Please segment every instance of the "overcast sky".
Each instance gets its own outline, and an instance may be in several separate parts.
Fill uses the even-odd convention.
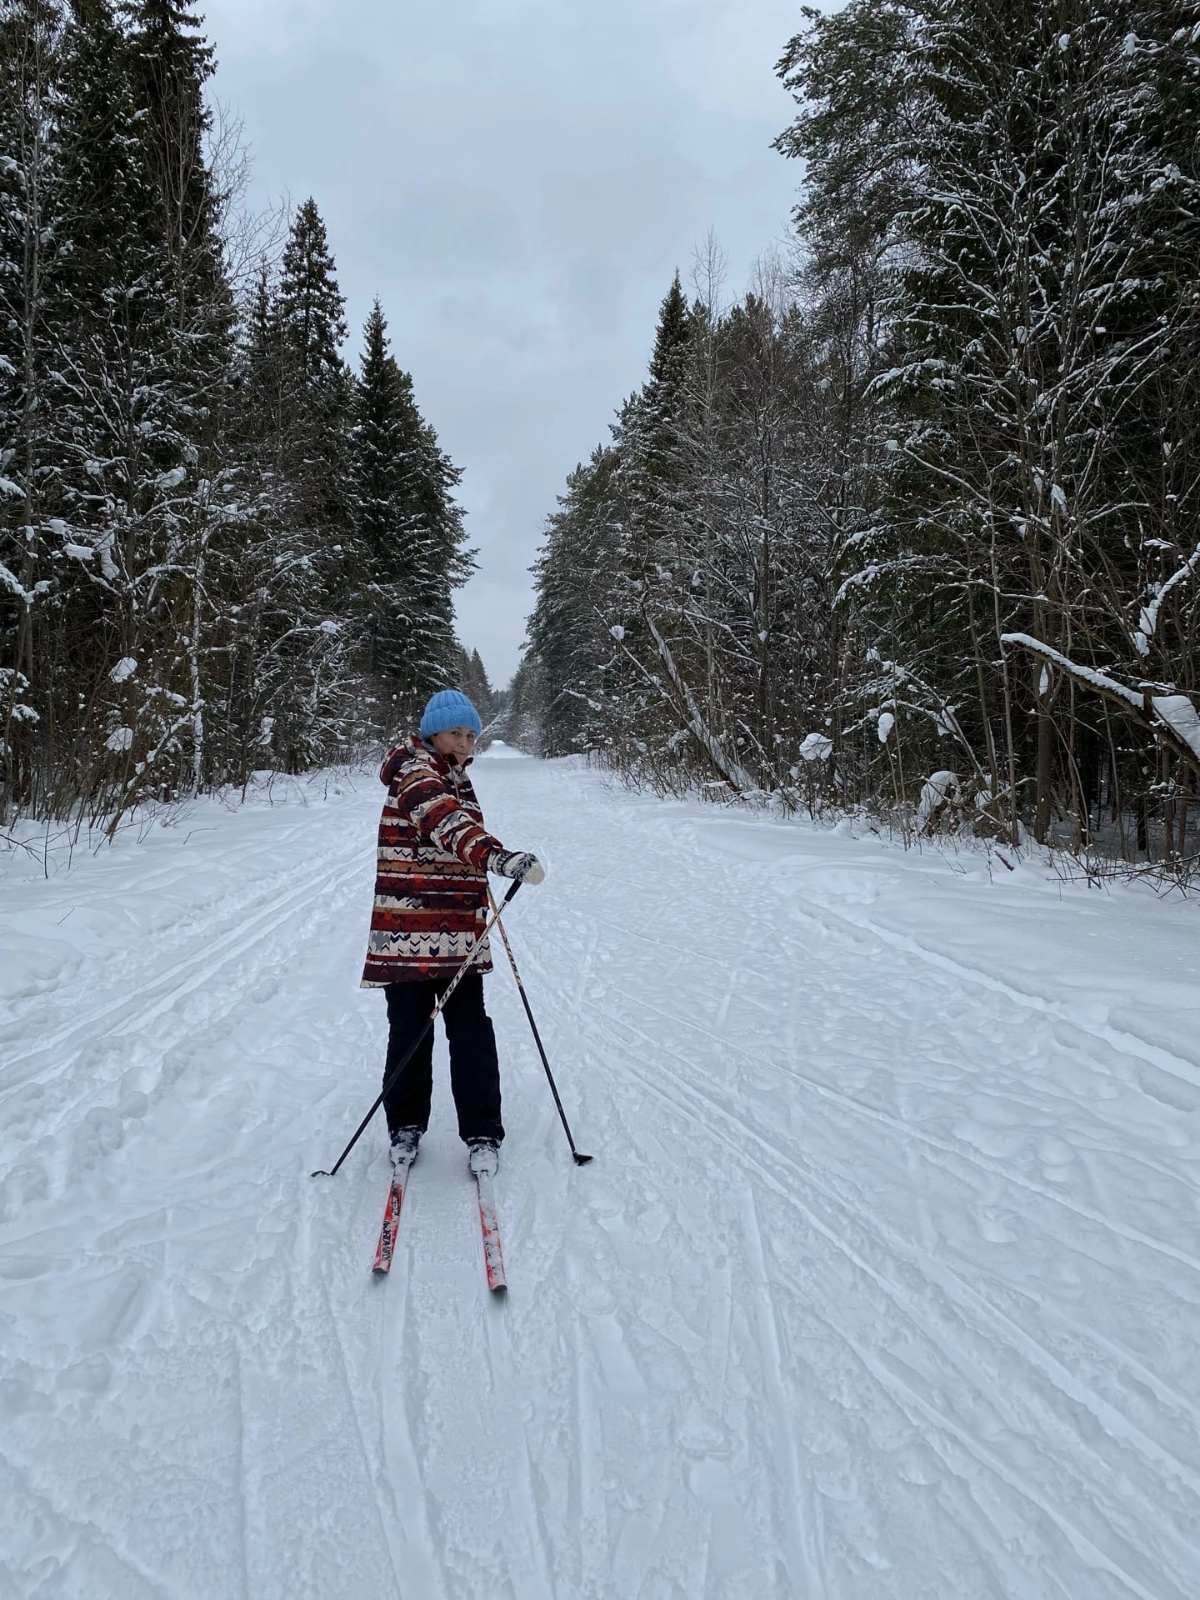
[[[729,259],[727,295],[744,289],[757,257],[785,240],[799,170],[769,148],[794,111],[772,68],[801,21],[796,0],[212,0],[200,0],[220,62],[213,92],[242,119],[254,162],[250,203],[313,195],[327,224],[352,331],[347,355],[356,367],[361,329],[375,295],[382,300],[396,359],[413,374],[418,403],[464,476],[460,493],[480,570],[458,597],[459,633],[501,687],[515,670],[532,600],[529,571],[567,472],[602,439],[619,401],[643,381],[659,304],[678,265],[688,286],[694,251],[712,228]]]

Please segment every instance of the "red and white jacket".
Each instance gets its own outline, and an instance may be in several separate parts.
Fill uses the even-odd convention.
[[[379,773],[388,790],[378,833],[377,873],[367,955],[361,987],[451,977],[476,945],[487,919],[487,860],[504,846],[484,829],[482,812],[464,765],[439,754],[415,736],[389,751]],[[473,970],[492,970],[487,940]]]

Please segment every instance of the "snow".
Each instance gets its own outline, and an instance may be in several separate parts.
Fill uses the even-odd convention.
[[[895,726],[895,717],[893,713],[885,711],[879,715],[877,725],[877,734],[880,743],[886,744]]]
[[[1200,545],[1198,545],[1188,560],[1163,583],[1150,586],[1150,597],[1140,613],[1139,628],[1148,640],[1155,633],[1160,611],[1174,589],[1187,581],[1200,570]],[[1148,654],[1148,644],[1140,653]]]
[[[1200,712],[1187,695],[1154,695],[1151,702],[1155,713],[1162,722],[1170,726],[1181,739],[1200,757]]]
[[[110,672],[110,679],[115,683],[121,683],[126,681],[137,672],[138,664],[137,659],[132,657],[122,657]]]
[[[134,739],[133,729],[123,725],[112,732],[106,742],[106,749],[115,753],[121,753],[129,750],[132,746]]]
[[[1111,693],[1138,710],[1142,707],[1142,698],[1138,693],[1105,674],[1087,666],[1073,661],[1054,648],[1023,632],[1011,632],[1000,635],[1001,644],[1018,644],[1051,661],[1073,676],[1097,689]]]
[[[0,586],[7,590],[25,605],[31,604],[34,598],[34,593],[26,590],[23,584],[6,564],[0,561]]]
[[[920,826],[927,824],[942,805],[948,802],[958,802],[962,796],[957,774],[949,770],[940,770],[931,774],[924,782],[919,799],[917,817]]]
[[[1144,700],[1142,695],[1101,672],[1070,660],[1059,652],[1024,633],[1001,634],[1001,644],[1018,644],[1059,665],[1076,678],[1120,700],[1140,713],[1144,711]],[[1149,696],[1150,710],[1157,721],[1167,728],[1200,759],[1200,713],[1191,699],[1184,694]],[[1043,667],[1042,676],[1044,693],[1045,671]]]
[[[798,749],[798,755],[804,762],[826,762],[830,757],[833,750],[833,745],[831,740],[825,736],[813,731],[805,737]]]
[[[491,759],[475,775],[489,823],[509,847],[537,849],[552,871],[513,901],[505,922],[586,1168],[573,1167],[504,955],[486,984],[504,1068],[506,1141],[496,1186],[510,1297],[492,1302],[439,1040],[434,1118],[412,1178],[390,1278],[369,1275],[388,1174],[382,1127],[372,1127],[335,1181],[308,1178],[335,1157],[377,1089],[385,1034],[383,1000],[356,988],[371,896],[379,784],[338,774],[255,787],[245,808],[213,798],[95,852],[63,840],[0,859],[0,1594],[111,1600],[354,1600],[363,1595],[530,1600],[816,1600],[1188,1600],[1199,1592],[1200,1388],[1194,1349],[1200,1294],[1200,1002],[1195,981],[1198,907],[1130,885],[1101,896],[1019,860],[901,850],[877,839],[619,791],[583,762]]]

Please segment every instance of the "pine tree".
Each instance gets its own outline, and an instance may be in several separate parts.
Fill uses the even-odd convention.
[[[128,45],[135,96],[159,202],[161,235],[172,265],[171,279],[177,325],[198,337],[197,322],[207,332],[210,349],[200,351],[213,371],[221,368],[228,353],[225,345],[232,325],[233,309],[225,276],[219,235],[218,198],[205,153],[205,141],[211,127],[211,115],[204,101],[204,86],[215,70],[215,51],[199,32],[202,22],[184,0],[124,0],[122,10],[129,23]]]
[[[642,578],[655,561],[655,542],[669,530],[677,451],[685,418],[693,323],[677,271],[660,307],[647,383],[624,416],[621,441],[621,473],[629,503],[630,535],[627,559],[631,572]]]
[[[172,467],[180,444],[174,395],[168,380],[169,310],[153,179],[140,135],[125,43],[107,0],[79,0],[65,38],[59,144],[57,250],[52,282],[65,379],[60,397],[64,448],[74,467],[68,468],[68,507],[75,520],[97,519],[102,529],[118,513],[128,520],[149,507],[153,476]],[[110,541],[102,569],[119,563]]]
[[[622,648],[616,652],[606,673],[607,698],[618,720],[612,743],[628,745],[628,733],[636,724],[639,738],[653,730],[662,713],[662,696],[655,682],[656,647],[651,634],[658,621],[677,610],[679,602],[675,536],[684,507],[679,491],[678,451],[685,430],[692,322],[677,271],[660,307],[647,383],[623,405],[613,432],[618,471],[612,489],[614,519],[621,527],[620,549],[612,571],[609,592],[602,606],[607,625],[623,630]]]
[[[329,248],[326,228],[312,197],[303,202],[294,218],[284,254],[278,294],[278,321],[303,389],[316,392],[339,385],[344,371],[339,349],[347,337],[344,300],[337,283],[336,268]]]
[[[466,549],[462,510],[453,496],[462,474],[439,447],[436,433],[418,412],[409,375],[402,373],[404,402],[401,410],[404,471],[400,502],[406,517],[407,580],[411,597],[410,668],[414,697],[422,699],[447,683],[453,671],[454,651],[453,591],[465,583],[474,567],[473,553]]]
[[[331,545],[349,530],[344,484],[348,465],[348,436],[354,382],[339,353],[347,334],[344,300],[339,287],[325,226],[313,198],[307,199],[295,215],[283,258],[273,315],[278,328],[282,369],[290,391],[288,403],[292,459],[291,473],[300,490],[302,513],[310,526],[324,529]]]
[[[467,679],[471,686],[470,695],[480,712],[481,717],[486,723],[491,717],[495,701],[495,696],[484,663],[477,648],[471,652],[468,664]]]
[[[597,447],[588,463],[577,466],[567,479],[566,491],[559,499],[559,509],[548,519],[545,543],[534,568],[536,604],[527,629],[527,659],[536,666],[541,699],[538,708],[545,755],[559,756],[581,748],[601,747],[610,733],[618,738],[615,710],[606,712],[617,645],[603,620],[618,549],[612,493],[619,460],[614,448]]]
[[[414,584],[418,575],[412,545],[417,522],[403,500],[408,484],[406,452],[411,406],[410,385],[390,354],[385,318],[377,300],[365,326],[360,375],[355,389],[350,496],[355,532],[362,550],[368,586],[364,622],[368,673],[387,680],[384,689],[404,702],[404,710],[412,710]]]
[[[60,458],[61,535],[71,558],[66,599],[75,635],[63,641],[70,650],[54,688],[66,697],[56,720],[63,731],[75,727],[81,688],[94,711],[86,736],[73,734],[66,788],[91,793],[95,804],[120,806],[127,795],[175,780],[184,730],[196,713],[182,648],[182,617],[195,586],[186,576],[190,553],[184,543],[186,483],[195,465],[195,387],[177,361],[178,343],[154,177],[141,129],[128,51],[109,0],[78,0],[64,43],[58,154],[56,253],[51,281],[55,344],[55,423]],[[122,661],[151,666],[144,678],[127,671],[113,680],[108,671]]]
[[[207,250],[216,230],[215,203],[211,177],[205,161],[203,143],[212,121],[203,96],[203,87],[215,70],[215,50],[199,33],[202,23],[185,0],[123,0],[121,11],[128,24],[128,41],[135,100],[143,114],[143,127],[162,208],[164,242],[175,257],[183,257],[196,248]]]

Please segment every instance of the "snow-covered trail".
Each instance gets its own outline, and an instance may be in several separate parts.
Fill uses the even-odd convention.
[[[983,865],[617,792],[574,764],[484,758],[476,780],[489,822],[508,844],[544,854],[548,881],[519,895],[506,920],[579,1145],[597,1161],[573,1167],[501,950],[487,993],[501,1043],[508,1138],[497,1185],[511,1294],[492,1302],[443,1066],[389,1281],[368,1272],[387,1180],[381,1128],[370,1133],[333,1183],[307,1177],[335,1156],[377,1088],[385,1026],[381,997],[358,992],[380,790],[366,779],[309,806],[198,808],[189,821],[45,882],[6,883],[0,920],[0,1596],[193,1600],[441,1600],[869,1600],[1193,1600],[1200,1587],[1200,1012],[1196,910],[1128,891],[1106,898],[1044,882],[1029,868],[992,884]]]

